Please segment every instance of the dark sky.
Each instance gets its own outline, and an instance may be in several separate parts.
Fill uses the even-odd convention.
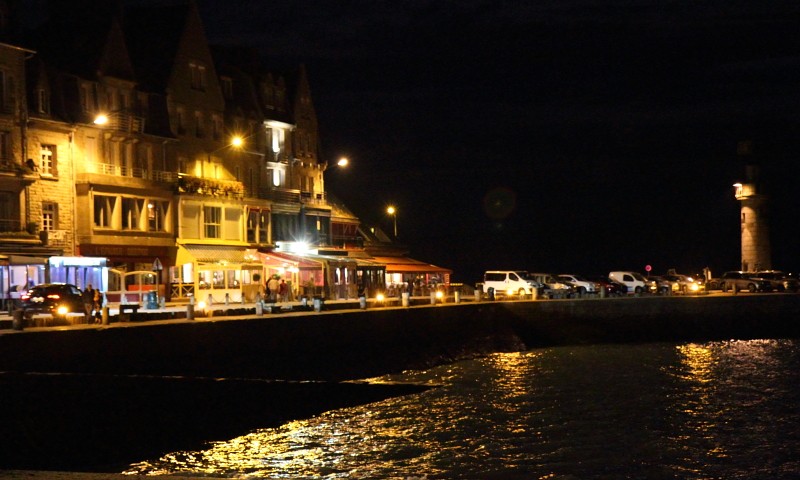
[[[691,274],[709,265],[716,274],[740,266],[739,210],[731,184],[743,177],[736,151],[737,141],[751,139],[773,196],[772,225],[774,267],[800,271],[796,237],[800,199],[793,189],[800,172],[797,161],[800,106],[800,5],[795,2],[701,1],[690,2],[569,0],[557,1],[291,1],[198,0],[210,39],[219,43],[257,45],[275,64],[306,64],[320,124],[323,155],[330,161],[344,154],[352,159],[351,168],[326,173],[327,187],[367,223],[378,223],[391,232],[386,205],[396,205],[398,235],[416,258],[454,269],[454,280],[473,284],[488,267],[591,274],[623,269],[642,271],[648,263],[657,274],[672,268]]]

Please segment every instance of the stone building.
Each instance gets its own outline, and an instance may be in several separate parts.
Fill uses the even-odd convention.
[[[209,46],[196,5],[192,1],[164,6],[135,6],[123,9],[117,1],[80,0],[76,2],[50,2],[50,17],[33,30],[15,36],[25,48],[0,44],[1,101],[0,116],[0,225],[12,232],[35,266],[23,266],[33,282],[58,281],[101,287],[111,301],[146,301],[152,292],[167,300],[252,301],[268,277],[280,275],[298,295],[355,296],[356,283],[374,291],[383,288],[385,266],[368,259],[357,238],[358,218],[345,208],[335,209],[327,200],[323,177],[328,165],[320,153],[318,126],[306,72],[302,66],[287,72],[263,67],[255,56]],[[4,291],[14,281],[5,272]],[[75,17],[76,7],[85,14]]]

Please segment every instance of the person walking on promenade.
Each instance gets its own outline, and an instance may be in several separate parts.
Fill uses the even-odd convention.
[[[93,313],[95,302],[95,291],[92,286],[92,284],[87,284],[86,288],[82,291],[82,296],[84,307],[84,311],[87,325],[93,323]]]
[[[104,297],[103,293],[99,289],[95,289],[94,292],[93,302],[94,310],[95,323],[102,323],[102,312]]]
[[[273,275],[268,282],[267,287],[270,302],[274,302],[277,300],[277,296],[279,292],[279,283],[277,275]]]
[[[288,286],[285,281],[286,280],[282,279],[279,286],[279,301],[282,302],[286,302],[288,299]]]

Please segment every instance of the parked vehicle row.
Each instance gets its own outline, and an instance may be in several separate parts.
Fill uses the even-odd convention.
[[[672,269],[663,275],[645,275],[632,271],[611,271],[608,276],[596,276],[590,277],[574,274],[531,273],[525,270],[511,271],[487,271],[484,276],[483,289],[484,293],[492,292],[502,296],[514,296],[533,295],[535,290],[537,296],[543,298],[571,298],[577,296],[599,294],[603,289],[605,296],[620,296],[630,294],[686,295],[697,294],[713,290],[731,291],[766,292],[800,292],[800,280],[780,271],[747,272],[737,271],[725,272],[720,278],[710,279],[707,283],[703,276],[694,276],[677,273]]]

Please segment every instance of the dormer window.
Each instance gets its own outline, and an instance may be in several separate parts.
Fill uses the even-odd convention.
[[[189,64],[190,69],[191,87],[196,90],[205,90],[207,85],[206,72],[206,67],[197,63],[193,62]]]
[[[228,77],[221,77],[221,83],[223,94],[226,99],[233,99],[233,82],[232,78]]]
[[[40,88],[37,93],[37,108],[39,113],[50,114],[50,98],[49,93],[45,88]]]

